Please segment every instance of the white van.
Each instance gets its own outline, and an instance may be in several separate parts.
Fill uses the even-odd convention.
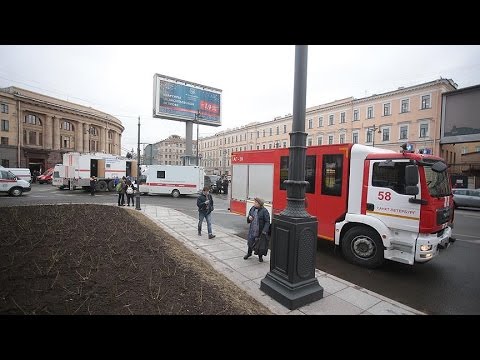
[[[181,195],[197,194],[202,191],[204,184],[204,168],[196,166],[159,165],[148,165],[143,171],[141,179],[145,179],[145,184],[140,180],[140,193],[157,194],[169,194],[175,198],[177,198]]]
[[[7,170],[13,173],[18,178],[26,181],[30,183],[31,185],[32,179],[30,169],[26,168],[5,168],[2,170]]]
[[[27,192],[31,190],[31,185],[28,181],[20,179],[10,171],[5,168],[0,168],[0,192],[6,192],[12,196],[20,196],[23,192]]]

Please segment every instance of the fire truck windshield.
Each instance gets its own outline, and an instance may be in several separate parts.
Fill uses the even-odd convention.
[[[433,197],[440,197],[449,196],[451,192],[449,185],[448,177],[446,171],[438,172],[433,171],[432,166],[424,165],[426,181],[429,193]]]

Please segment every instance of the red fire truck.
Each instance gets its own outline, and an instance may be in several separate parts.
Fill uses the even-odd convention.
[[[380,266],[386,259],[412,265],[416,262],[426,262],[436,256],[440,249],[446,248],[455,240],[452,236],[452,227],[454,214],[453,201],[446,165],[442,159],[436,156],[414,153],[410,144],[404,144],[399,152],[356,144],[337,144],[333,145],[309,146],[306,151],[305,179],[308,183],[306,188],[307,212],[318,218],[318,237],[332,241],[341,248],[344,255],[350,262],[372,268]],[[287,202],[284,180],[288,179],[289,148],[232,152],[232,177],[230,211],[246,216],[256,196],[263,198],[267,209],[272,214],[278,214],[285,209]]]

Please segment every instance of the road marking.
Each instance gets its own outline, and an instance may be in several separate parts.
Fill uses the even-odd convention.
[[[465,237],[471,237],[476,239],[480,239],[479,238],[478,236],[474,236],[463,234],[459,234],[455,233],[454,235],[456,236]]]

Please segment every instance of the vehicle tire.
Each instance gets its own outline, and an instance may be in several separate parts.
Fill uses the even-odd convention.
[[[43,181],[38,181],[39,184],[43,184]]]
[[[176,189],[174,190],[173,190],[171,194],[173,196],[171,197],[178,198],[180,195],[180,191]]]
[[[458,207],[458,206],[454,201],[454,209],[457,209]]]
[[[11,189],[9,193],[12,196],[17,197],[22,195],[23,191],[22,189],[18,187],[15,187]]]
[[[100,192],[104,192],[106,191],[108,187],[106,181],[102,180],[100,180],[99,182],[98,180],[96,187],[96,191]]]
[[[375,268],[381,266],[384,261],[384,246],[379,234],[374,229],[363,226],[357,226],[347,231],[342,240],[342,253],[349,262],[368,268]]]
[[[115,184],[114,180],[112,180],[108,182],[108,189],[110,192],[114,192],[115,190]]]

